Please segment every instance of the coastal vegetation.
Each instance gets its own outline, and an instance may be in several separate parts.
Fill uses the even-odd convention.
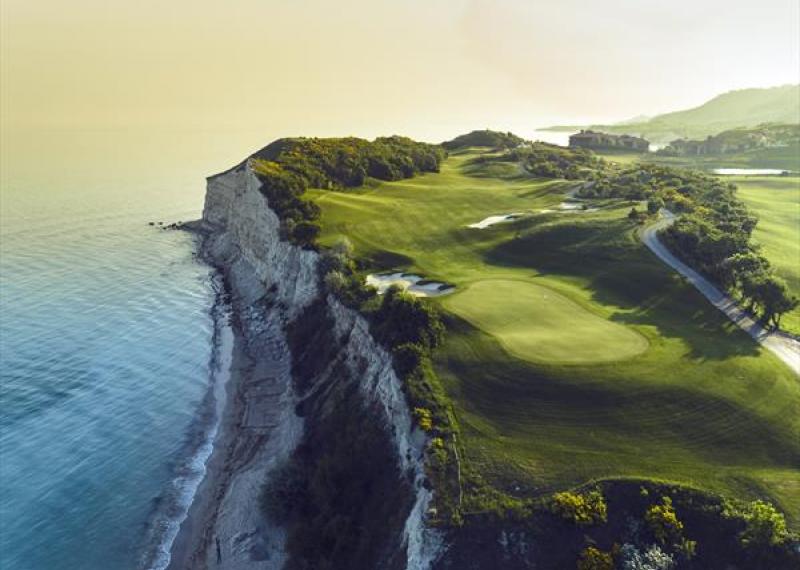
[[[320,230],[318,220],[320,212],[316,204],[302,198],[304,191],[310,187],[333,189],[359,187],[370,179],[389,181],[412,177],[421,172],[436,172],[445,154],[441,147],[414,141],[406,137],[393,136],[379,138],[373,141],[355,138],[290,138],[277,140],[253,156],[253,169],[261,181],[261,190],[268,199],[271,208],[280,218],[284,237],[294,244],[312,248]]]

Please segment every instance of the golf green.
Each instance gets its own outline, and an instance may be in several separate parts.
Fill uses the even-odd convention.
[[[630,358],[644,351],[648,344],[645,338],[631,329],[598,316],[549,288],[519,280],[483,280],[471,284],[468,289],[445,301],[446,306],[479,328],[495,336],[510,353],[524,360],[566,363],[606,362]]]

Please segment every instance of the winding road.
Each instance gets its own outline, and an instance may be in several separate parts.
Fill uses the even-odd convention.
[[[658,232],[670,226],[675,220],[675,214],[663,208],[659,213],[659,220],[641,230],[640,235],[643,242],[656,256],[683,276],[717,308],[759,343],[771,351],[789,366],[796,374],[800,375],[800,341],[797,340],[778,330],[768,330],[755,320],[733,299],[715,287],[712,283],[674,256],[658,239]]]

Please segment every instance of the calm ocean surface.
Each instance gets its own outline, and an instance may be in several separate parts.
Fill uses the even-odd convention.
[[[150,566],[147,560],[181,511],[180,496],[190,478],[199,474],[195,455],[206,425],[214,327],[211,311],[216,286],[210,269],[193,259],[193,238],[183,232],[154,230],[147,222],[196,219],[201,214],[206,176],[229,167],[269,139],[257,133],[160,133],[43,131],[32,133],[3,133],[0,200],[0,568],[12,570],[124,570]]]

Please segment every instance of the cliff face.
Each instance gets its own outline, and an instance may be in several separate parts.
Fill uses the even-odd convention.
[[[318,284],[318,254],[280,240],[279,221],[259,189],[260,183],[247,163],[209,179],[202,223],[205,257],[223,272],[229,289],[237,333],[234,365],[239,370],[231,378],[224,417],[201,494],[206,499],[196,501],[174,549],[171,568],[216,569],[285,568],[293,538],[285,524],[276,524],[261,508],[264,484],[293,458],[304,457],[312,472],[329,447],[348,446],[347,438],[366,433],[373,434],[367,443],[354,440],[351,455],[366,467],[376,456],[384,457],[383,464],[360,483],[371,492],[364,499],[365,508],[349,514],[349,524],[367,528],[369,548],[342,560],[350,567],[428,569],[440,548],[436,533],[425,528],[424,520],[431,494],[423,487],[425,435],[415,428],[390,356],[370,335],[368,323],[357,313],[323,294]],[[326,313],[324,323],[311,322],[305,334],[301,325],[312,309]],[[315,336],[324,325],[331,349],[322,353]],[[391,522],[373,520],[389,507],[393,510]],[[345,430],[339,420],[356,409],[366,411],[349,418]],[[287,330],[296,331],[288,339]]]

